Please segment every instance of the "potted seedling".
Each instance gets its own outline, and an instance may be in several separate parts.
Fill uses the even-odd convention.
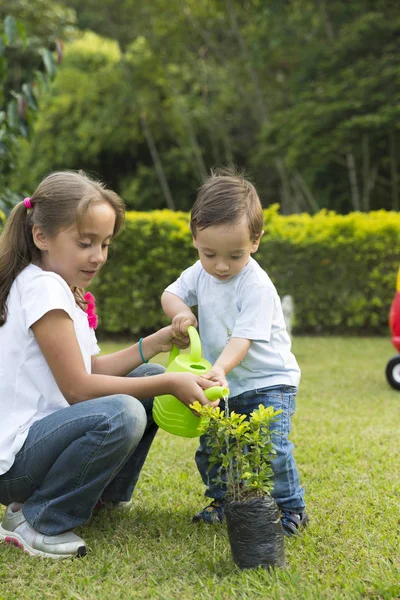
[[[271,437],[273,423],[282,411],[260,405],[246,421],[246,416],[237,414],[233,411],[229,415],[220,409],[209,406],[202,406],[197,402],[191,406],[200,416],[200,425],[201,433],[207,433],[211,453],[210,468],[217,464],[221,465],[217,479],[222,482],[222,472],[228,492],[225,501],[225,513],[233,560],[241,569],[261,567],[281,567],[285,566],[284,547],[284,535],[278,507],[271,495],[273,474],[271,463],[275,453]]]

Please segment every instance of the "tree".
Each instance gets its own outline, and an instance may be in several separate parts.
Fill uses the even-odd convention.
[[[97,38],[83,32],[82,39],[66,46],[66,56],[46,104],[46,118],[39,119],[32,143],[20,169],[40,176],[56,166],[90,169],[109,182],[125,197],[130,208],[147,209],[167,206],[187,210],[204,175],[215,164],[233,162],[246,167],[256,184],[264,206],[280,200],[282,212],[317,211],[324,206],[342,211],[398,206],[398,121],[399,69],[396,46],[399,35],[399,8],[393,0],[241,0],[119,0],[69,0],[77,14],[79,28],[96,32]]]
[[[55,36],[62,24],[74,16],[54,3],[50,9],[43,0],[16,0],[12,2],[5,0],[0,9],[0,155],[0,201],[2,208],[6,210],[19,200],[19,196],[11,191],[7,185],[16,165],[17,155],[21,140],[29,138],[35,114],[38,110],[39,99],[47,89],[56,72],[56,62],[51,49],[57,50],[57,59],[60,63],[62,56],[62,46]],[[48,18],[44,27],[37,17],[38,12],[43,18],[43,13],[42,8]]]
[[[383,1],[378,2],[330,3],[319,3],[321,10],[316,18],[317,25],[312,34],[314,54],[306,61],[303,56],[300,70],[292,80],[292,100],[291,105],[277,112],[273,123],[263,130],[264,157],[279,152],[284,153],[286,166],[292,171],[301,173],[309,189],[320,191],[321,204],[342,212],[383,207],[398,209],[398,167],[395,150],[398,144],[400,107],[394,99],[400,96],[400,64],[398,58],[398,41],[400,33],[400,12],[393,2]],[[297,8],[302,10],[302,17],[306,18],[316,6],[315,2],[297,1]]]

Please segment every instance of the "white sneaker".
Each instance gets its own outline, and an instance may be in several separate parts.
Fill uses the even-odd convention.
[[[100,499],[97,503],[94,508],[95,511],[105,508],[106,509],[115,509],[121,511],[128,511],[132,508],[133,502],[132,500],[126,501],[114,501],[104,500]]]
[[[61,534],[53,536],[45,535],[33,529],[26,520],[20,508],[14,512],[12,503],[7,508],[2,522],[0,526],[0,539],[9,544],[12,544],[22,549],[31,556],[38,556],[59,559],[77,556],[84,556],[86,553],[86,542],[71,531]]]

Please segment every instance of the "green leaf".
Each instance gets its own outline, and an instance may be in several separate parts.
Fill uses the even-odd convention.
[[[41,71],[36,70],[35,73],[35,75],[40,85],[43,90],[48,91],[49,87],[49,84],[48,77],[46,77],[46,74]]]
[[[29,137],[29,130],[25,122],[20,122],[19,127],[19,131],[20,135],[26,139],[30,138]]]
[[[7,118],[8,124],[10,128],[15,130],[18,128],[19,122],[17,106],[17,101],[13,100],[8,104],[7,109]]]
[[[16,39],[17,33],[17,23],[15,18],[10,15],[7,15],[4,20],[4,28],[7,39],[9,44],[13,44]]]
[[[23,43],[24,47],[26,47],[27,46],[28,38],[26,30],[23,24],[19,21],[17,23],[17,27],[18,33]]]
[[[28,105],[32,110],[37,111],[38,107],[36,99],[33,92],[32,87],[30,84],[26,83],[22,84],[21,90],[28,104]]]
[[[47,72],[50,78],[54,77],[56,73],[56,64],[53,56],[51,52],[47,49],[42,49],[40,52],[41,55]]]

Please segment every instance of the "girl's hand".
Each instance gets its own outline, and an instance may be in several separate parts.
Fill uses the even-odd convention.
[[[199,401],[201,405],[210,405],[215,407],[219,405],[219,400],[212,402],[209,401],[204,394],[203,390],[213,386],[216,383],[209,382],[202,377],[188,373],[167,373],[171,381],[171,393],[179,400],[188,407],[196,401]]]
[[[206,373],[201,377],[203,378],[212,382],[213,382],[213,385],[217,384],[221,386],[229,388],[229,385],[227,381],[224,369],[218,365],[214,365],[211,370]]]
[[[172,327],[174,335],[176,339],[182,341],[186,341],[187,335],[187,331],[188,327],[192,325],[197,328],[197,320],[195,316],[189,308],[185,310],[180,312],[175,315],[172,320]]]
[[[169,352],[171,349],[173,344],[177,345],[179,348],[183,349],[188,347],[190,341],[188,335],[180,337],[182,339],[177,339],[174,335],[172,324],[159,330],[150,337],[154,337],[157,348],[154,354],[157,354],[163,352]]]

